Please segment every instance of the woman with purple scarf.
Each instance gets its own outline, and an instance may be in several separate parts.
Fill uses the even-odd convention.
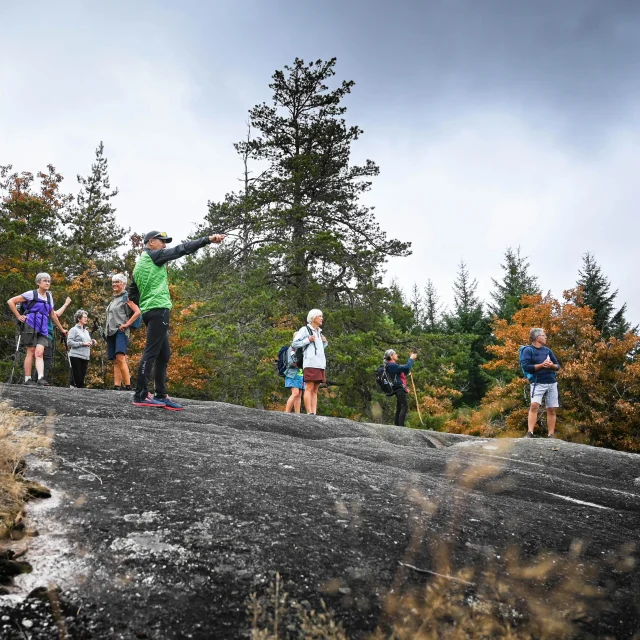
[[[18,321],[21,341],[26,347],[27,352],[24,362],[25,384],[35,384],[31,377],[35,356],[35,365],[38,376],[38,384],[42,386],[50,385],[44,378],[44,361],[43,356],[45,347],[48,346],[48,323],[49,317],[65,336],[68,332],[62,327],[54,310],[53,298],[49,290],[51,286],[51,276],[47,273],[39,273],[34,280],[38,288],[14,297],[7,301],[10,309]],[[16,307],[22,302],[22,314]]]

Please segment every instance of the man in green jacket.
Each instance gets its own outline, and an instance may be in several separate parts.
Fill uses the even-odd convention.
[[[169,249],[165,246],[173,241],[166,233],[153,230],[146,234],[144,238],[145,247],[135,264],[132,281],[129,290],[129,299],[138,304],[147,330],[145,347],[138,368],[136,386],[132,405],[144,407],[158,407],[173,410],[183,410],[182,406],[168,397],[166,386],[166,372],[171,353],[168,336],[170,312],[172,305],[169,288],[166,263],[190,254],[211,243],[219,243],[226,237],[222,233],[183,243]],[[148,392],[148,380],[155,361],[155,397]]]

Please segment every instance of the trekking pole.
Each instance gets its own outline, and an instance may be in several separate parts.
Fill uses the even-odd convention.
[[[18,359],[20,346],[24,323],[20,323],[20,328],[17,339],[16,348],[14,355],[13,364],[8,384],[13,384],[13,378],[16,364]]]
[[[71,379],[75,388],[77,388],[77,386],[70,357],[70,351],[66,342],[65,336],[62,334],[60,338],[63,343],[65,346],[66,353],[67,355],[67,359],[69,364],[69,368],[71,373]]]
[[[410,371],[409,373],[412,383],[414,394],[416,401],[416,405],[421,425],[425,426],[422,419],[420,410],[419,405],[415,384],[412,373]]]

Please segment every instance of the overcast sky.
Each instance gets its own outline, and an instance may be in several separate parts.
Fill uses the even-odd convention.
[[[640,226],[635,210],[640,156],[640,2],[633,0],[326,0],[322,4],[285,0],[91,2],[84,0],[12,2],[0,0],[0,164],[13,164],[14,169],[36,171],[51,162],[66,178],[67,190],[76,190],[75,175],[88,173],[98,142],[104,140],[120,223],[137,231],[159,228],[182,240],[205,215],[207,202],[238,188],[241,165],[231,144],[243,137],[248,109],[269,97],[270,75],[298,56],[306,60],[338,57],[337,77],[357,82],[346,103],[348,120],[366,131],[353,148],[355,162],[371,157],[382,169],[366,202],[375,205],[379,222],[390,236],[413,242],[413,256],[390,262],[387,275],[396,277],[406,290],[431,278],[447,304],[460,260],[464,260],[486,299],[507,246],[521,247],[542,287],[558,295],[574,285],[584,252],[591,251],[629,308],[629,319],[640,322],[640,286],[634,257]]]

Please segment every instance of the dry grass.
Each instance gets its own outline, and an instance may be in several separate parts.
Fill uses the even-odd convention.
[[[294,600],[289,598],[288,594],[282,590],[279,573],[264,595],[259,597],[254,592],[249,599],[248,613],[251,620],[251,640],[276,640],[294,637],[309,640],[348,640],[341,624],[335,621],[333,613],[326,608],[325,603],[321,602],[322,610],[317,611]]]
[[[481,485],[487,490],[499,493],[509,480],[501,477],[502,464],[498,458],[495,464],[474,465],[462,456],[449,465],[448,476],[457,480],[458,490],[453,492],[449,486],[445,494],[432,498],[424,496],[410,486],[405,492],[421,515],[414,522],[411,538],[392,584],[381,599],[381,621],[375,632],[367,636],[368,640],[429,640],[504,639],[541,640],[584,638],[586,629],[596,624],[599,614],[609,607],[608,591],[597,583],[603,569],[614,568],[616,572],[630,572],[636,570],[635,547],[632,543],[610,554],[598,563],[585,559],[585,547],[576,540],[566,554],[542,551],[533,557],[525,558],[517,545],[480,556],[473,565],[455,566],[454,542],[466,521],[467,503],[471,490]],[[249,609],[252,627],[251,640],[276,640],[282,638],[318,638],[347,639],[344,630],[331,612],[304,610],[280,592],[279,577],[263,598],[251,597]],[[432,521],[443,514],[450,525],[434,539]],[[497,441],[501,448],[495,454],[506,457],[512,443]],[[427,557],[430,567],[419,566]]]
[[[28,497],[28,487],[24,480],[25,458],[28,454],[46,450],[50,447],[53,421],[51,417],[39,417],[14,408],[6,402],[0,402],[0,539],[9,536],[21,519],[22,509]]]

